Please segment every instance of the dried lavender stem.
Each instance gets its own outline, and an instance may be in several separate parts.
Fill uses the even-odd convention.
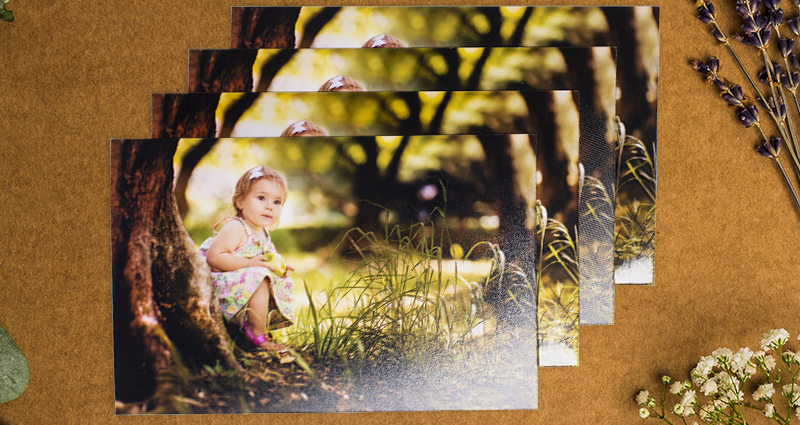
[[[800,199],[798,199],[798,196],[787,175],[782,165],[776,156],[775,160],[786,182],[790,189],[795,201],[797,207],[799,212],[800,212]]]
[[[775,78],[772,67],[772,64],[766,52],[766,48],[759,48],[760,52],[762,53],[762,57],[764,61],[767,74],[767,84],[769,85],[773,100],[777,109],[779,108],[778,97],[773,82]],[[789,143],[793,142],[794,138],[790,140],[783,123],[783,119],[779,119],[772,110],[770,107],[766,107],[770,114],[772,116],[779,131],[785,140]],[[766,104],[768,99],[761,96]],[[758,40],[761,41],[760,35]]]
[[[724,44],[726,45],[742,71],[750,83],[752,87],[756,92],[760,98],[765,99],[764,95],[763,95],[754,82],[742,63],[729,41],[727,41],[728,39],[724,34],[718,24],[714,20],[713,24],[723,37],[726,40]]]
[[[749,82],[760,98],[766,102],[766,97],[761,92],[758,87],[754,82],[749,73],[746,69],[727,38],[722,31],[716,21],[712,21],[713,25],[726,41],[724,43],[729,50],[736,61],[740,69],[744,74]],[[778,119],[770,108],[765,108],[774,121],[784,140],[788,140],[788,136],[782,128]]]
[[[797,150],[797,137],[795,133],[791,114],[787,110],[786,119],[786,126],[791,134],[791,139],[787,139],[787,149],[790,153],[792,158],[792,162],[795,170],[800,178],[800,162],[798,161]],[[778,89],[785,106],[785,100],[786,98],[782,86],[778,86]],[[776,99],[775,103],[777,108],[778,103]],[[794,100],[797,101],[796,95]]]

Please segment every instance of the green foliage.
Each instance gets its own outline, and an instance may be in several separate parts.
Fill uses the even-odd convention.
[[[0,327],[0,404],[14,399],[20,396],[25,390],[30,380],[30,373],[27,359],[11,336],[4,328]]]
[[[14,20],[14,16],[13,11],[6,9],[6,4],[10,2],[10,0],[2,0],[2,2],[0,2],[0,19],[7,22],[13,22]]]

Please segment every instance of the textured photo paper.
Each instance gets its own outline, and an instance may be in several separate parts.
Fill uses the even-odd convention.
[[[465,90],[484,90],[577,89],[581,91],[580,114],[581,118],[579,154],[559,146],[539,151],[539,172],[549,175],[564,162],[574,165],[575,154],[586,175],[579,202],[578,247],[581,324],[613,324],[614,291],[613,248],[614,237],[613,194],[602,182],[612,182],[616,171],[613,144],[616,134],[613,118],[616,90],[616,47],[592,47],[455,48],[307,49],[276,49],[192,50],[189,54],[189,92],[254,92]],[[559,176],[561,185],[550,185],[539,194],[544,205],[551,205],[550,198],[559,198],[571,181],[579,178],[579,168],[570,167],[567,174]],[[242,107],[233,104],[222,120],[236,122],[245,111],[247,99],[241,99]],[[232,127],[223,122],[219,136],[224,138]]]
[[[231,48],[311,47],[316,48],[402,47],[579,46],[618,45],[616,113],[624,127],[612,142],[617,148],[618,171],[615,180],[602,181],[605,188],[616,187],[614,246],[615,282],[629,284],[652,284],[655,249],[655,224],[656,186],[655,169],[659,36],[659,7],[642,6],[638,7],[296,7],[232,7]]]
[[[515,246],[534,245],[545,229],[536,225],[536,137],[529,134],[490,135],[111,140],[111,153],[115,387],[118,413],[138,413],[136,401],[150,398],[152,404],[168,403],[179,412],[318,412],[495,409],[533,409],[537,408],[536,265],[540,263],[536,250],[518,250],[527,257],[508,262]],[[294,270],[293,325],[273,332],[275,339],[297,350],[279,355],[256,351],[235,324],[225,324],[208,265],[198,251],[217,223],[232,214],[231,196],[241,174],[260,176],[262,164],[281,172],[287,179],[286,201],[277,228],[268,233],[276,249]],[[164,372],[178,352],[186,370],[206,364],[190,381]],[[182,181],[180,171],[193,161],[192,147],[212,142],[206,155],[195,164],[189,181]],[[169,394],[153,394],[157,382],[171,381]],[[242,368],[239,374],[229,371],[238,363]],[[395,155],[403,145],[403,159]]]
[[[215,125],[212,116],[219,122],[238,104],[250,104],[230,131],[233,137],[416,135],[425,134],[537,134],[539,152],[563,146],[575,153],[578,149],[579,124],[577,91],[482,91],[426,92],[313,92],[207,93],[153,95],[154,137],[169,135],[180,137],[209,137],[223,131],[224,125]],[[576,154],[569,163],[554,166],[556,173],[537,173],[539,195],[558,186],[560,197],[544,198],[540,212],[549,224],[540,248],[544,249],[542,259],[548,263],[539,285],[539,365],[554,366],[578,365],[579,292],[575,247],[577,219],[578,178],[565,188],[561,177],[578,168]],[[528,254],[531,247],[514,245],[523,253],[506,252],[509,262]]]

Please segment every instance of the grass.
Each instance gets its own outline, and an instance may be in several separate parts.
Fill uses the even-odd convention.
[[[617,185],[617,204],[615,214],[615,267],[640,259],[647,259],[651,264],[655,249],[655,192],[656,188],[655,163],[646,146],[642,141],[634,137],[626,135],[623,130],[618,132],[617,155],[618,162]]]

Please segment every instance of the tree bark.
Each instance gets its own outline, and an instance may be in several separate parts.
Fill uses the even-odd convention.
[[[295,48],[295,39],[294,35],[295,25],[300,13],[300,7],[277,7],[271,8],[249,7],[234,7],[232,11],[232,23],[231,46],[235,49],[288,48]]]
[[[209,92],[213,93],[230,92],[248,92],[252,90],[253,84],[252,68],[257,56],[258,50],[191,50],[189,56],[189,93]]]
[[[617,83],[620,88],[621,96],[617,103],[616,113],[621,117],[626,126],[628,133],[637,137],[649,145],[655,140],[655,116],[656,102],[648,100],[647,95],[649,76],[643,64],[641,46],[638,40],[642,35],[633,8],[613,7],[602,8],[609,25],[611,37],[610,44],[618,45],[617,76]]]
[[[173,158],[178,141],[148,141],[114,140],[111,145],[112,225],[112,282],[114,306],[114,354],[116,399],[123,401],[140,401],[170,386],[169,380],[159,380],[164,376],[184,375],[189,369],[205,364],[214,365],[218,362],[225,367],[238,369],[221,317],[210,279],[209,271],[180,222],[172,194]]]
[[[191,97],[192,101],[181,101],[185,96],[177,94],[154,94],[152,98],[153,108],[153,138],[171,138],[177,135],[184,138],[199,137],[205,137],[216,132],[215,116],[220,97],[220,93],[208,93],[201,96]]]
[[[568,159],[558,132],[552,95],[543,96],[530,92],[522,91],[521,93],[528,109],[532,132],[537,135],[536,157],[537,163],[537,168],[542,175],[542,180],[549,183],[540,185],[538,195],[543,204],[547,206],[550,212],[564,212],[563,217],[573,217],[577,211],[567,211],[570,207],[574,205],[573,200],[576,195],[567,182],[568,170]],[[564,225],[571,229],[577,224],[574,220],[561,220]],[[542,104],[542,100],[546,100],[547,104]]]

